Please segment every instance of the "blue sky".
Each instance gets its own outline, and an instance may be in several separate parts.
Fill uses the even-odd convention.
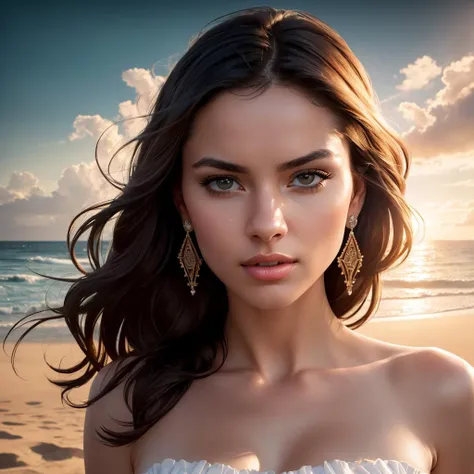
[[[0,53],[2,57],[0,125],[0,185],[6,194],[12,173],[28,171],[38,178],[38,185],[47,193],[53,192],[64,169],[75,164],[93,161],[94,142],[90,137],[69,142],[68,137],[74,131],[73,122],[78,115],[99,115],[110,120],[118,117],[118,104],[127,100],[135,101],[136,92],[122,80],[122,72],[134,68],[151,69],[154,64],[156,74],[164,74],[169,58],[177,59],[185,50],[191,37],[213,19],[231,11],[260,4],[246,1],[194,2],[174,1],[171,6],[155,2],[70,2],[49,1],[45,2],[23,2],[3,7],[3,19]],[[421,107],[443,87],[441,72],[421,88],[400,91],[396,88],[406,76],[399,71],[421,58],[428,57],[442,69],[455,62],[474,54],[474,2],[455,0],[449,3],[445,1],[378,2],[330,1],[276,1],[267,4],[276,7],[305,10],[326,22],[344,38],[368,71],[383,106],[384,116],[400,132],[409,130],[413,125],[406,118],[409,112],[400,110],[399,105],[404,101]],[[420,205],[423,192],[426,213],[435,208],[439,192],[429,191],[449,177],[455,190],[445,186],[443,202],[474,200],[474,186],[454,186],[461,178],[474,179],[473,154],[459,158],[463,172],[456,176],[456,166],[451,166],[442,177],[438,174],[419,172],[412,199]],[[0,232],[0,239],[15,238],[34,239],[35,226],[28,226],[28,235],[22,234],[21,226],[7,222],[13,216],[11,197],[0,208],[0,227],[10,226],[8,232]],[[474,238],[474,219],[472,225],[462,227],[461,234],[466,238]],[[466,219],[474,209],[474,205],[463,210],[458,208],[460,219]],[[2,207],[8,204],[10,209],[2,214]]]

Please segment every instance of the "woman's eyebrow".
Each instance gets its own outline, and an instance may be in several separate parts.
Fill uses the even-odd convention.
[[[318,159],[329,158],[333,158],[335,155],[330,149],[320,149],[319,150],[313,151],[301,157],[282,163],[277,166],[277,171],[281,172],[298,167]],[[192,165],[193,170],[203,167],[211,167],[220,169],[231,172],[246,174],[250,172],[249,168],[241,165],[225,161],[211,157],[204,157]]]

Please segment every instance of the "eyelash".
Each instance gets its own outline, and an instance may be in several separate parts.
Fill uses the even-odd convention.
[[[324,182],[332,177],[332,174],[321,170],[310,169],[300,172],[293,177],[292,180],[302,175],[311,175],[318,176],[323,179],[315,185],[305,187],[303,186],[298,188],[303,189],[303,192],[317,192],[320,188],[324,186]],[[231,176],[219,175],[212,175],[201,180],[200,182],[201,186],[205,187],[209,193],[216,195],[223,195],[232,193],[233,191],[226,190],[216,191],[210,188],[209,184],[215,181],[222,179],[227,179],[232,180],[238,182],[235,178]]]

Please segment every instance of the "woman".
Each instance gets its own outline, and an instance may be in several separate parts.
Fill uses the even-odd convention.
[[[96,268],[70,287],[63,306],[55,310],[65,320],[86,357],[69,371],[78,377],[64,383],[65,392],[93,380],[89,400],[87,406],[84,435],[86,474],[235,473],[240,470],[330,473],[474,473],[470,450],[474,444],[473,372],[465,361],[440,349],[396,346],[354,332],[376,312],[381,296],[381,273],[405,260],[412,247],[411,209],[404,198],[410,156],[401,138],[385,124],[367,73],[342,38],[321,20],[302,12],[261,7],[236,12],[195,39],[162,86],[146,127],[137,137],[130,178],[120,195],[78,228],[69,250],[90,227],[88,247]],[[105,225],[118,213],[110,252],[104,266],[99,266],[99,239]],[[98,328],[99,345],[93,341]]]

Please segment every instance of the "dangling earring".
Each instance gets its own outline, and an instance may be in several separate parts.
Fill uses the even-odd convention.
[[[341,274],[345,277],[344,281],[346,285],[348,294],[351,295],[353,286],[355,283],[355,275],[360,272],[360,269],[362,265],[363,256],[361,253],[353,231],[353,230],[357,224],[357,218],[355,215],[351,215],[349,219],[348,225],[351,230],[345,246],[340,255],[337,259],[338,265],[342,270]]]
[[[192,229],[191,223],[186,219],[183,226],[186,231],[186,235],[177,258],[179,259],[181,268],[183,268],[185,275],[188,279],[187,285],[191,288],[191,295],[195,295],[195,286],[197,286],[196,280],[199,275],[199,271],[202,261],[199,257],[199,255],[193,243],[189,233]]]

